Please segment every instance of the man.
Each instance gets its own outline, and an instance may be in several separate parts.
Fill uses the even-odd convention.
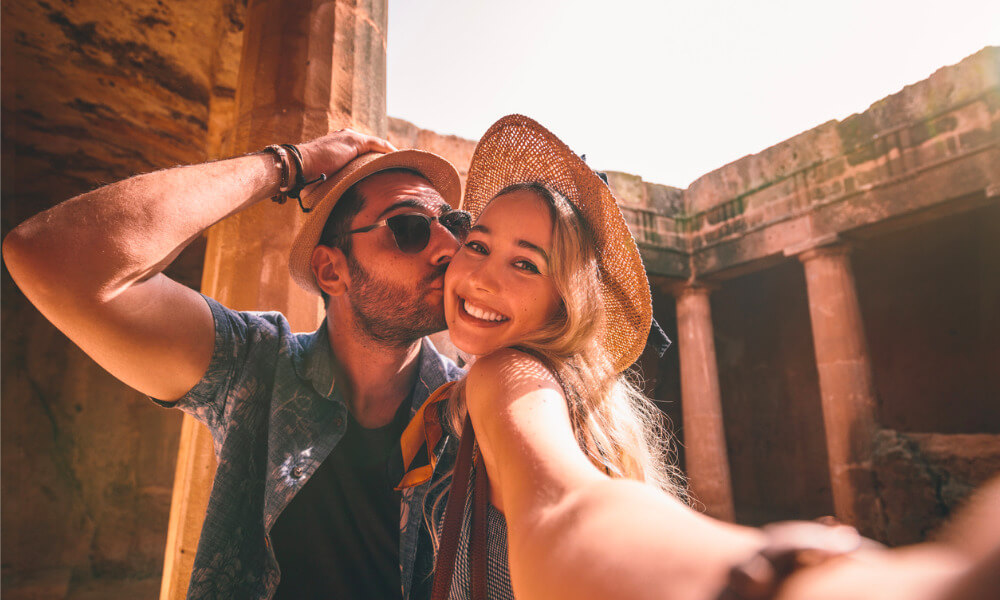
[[[219,463],[187,597],[193,598],[411,597],[427,588],[423,577],[414,575],[425,486],[401,501],[390,466],[407,420],[437,386],[461,374],[422,337],[444,327],[441,291],[444,270],[468,228],[467,215],[454,210],[460,203],[459,176],[446,160],[420,151],[398,151],[385,141],[344,129],[295,148],[274,146],[259,154],[142,175],[80,195],[22,223],[3,242],[4,259],[15,282],[46,317],[108,371],[160,404],[188,411],[211,428]],[[268,198],[292,195],[321,174],[333,175],[307,199],[313,210],[293,246],[289,267],[298,284],[325,297],[326,320],[314,334],[292,334],[284,317],[275,313],[236,313],[166,277],[161,272],[188,242],[218,220]]]

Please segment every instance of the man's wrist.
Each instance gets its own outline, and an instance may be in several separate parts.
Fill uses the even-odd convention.
[[[308,180],[305,174],[305,166],[302,153],[295,145],[290,144],[268,145],[262,152],[274,156],[276,160],[275,168],[279,177],[278,194],[271,197],[272,201],[282,204],[289,198],[295,198],[304,212],[311,212],[302,204],[301,195],[304,188],[326,180],[326,174],[320,174],[316,179]]]
[[[282,203],[287,200],[286,194],[294,184],[299,174],[299,170],[298,163],[290,156],[290,152],[285,146],[275,144],[265,147],[262,153],[273,156],[275,160],[274,168],[278,175],[278,194],[271,198],[274,202]]]

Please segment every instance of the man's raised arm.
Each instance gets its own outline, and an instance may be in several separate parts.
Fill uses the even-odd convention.
[[[3,240],[3,256],[10,274],[31,302],[59,329],[113,375],[139,391],[162,400],[178,399],[199,381],[208,366],[213,349],[214,329],[210,310],[197,293],[161,274],[178,253],[211,224],[278,193],[280,175],[273,154],[257,154],[141,175],[77,196],[33,217],[18,226]],[[311,179],[322,173],[332,174],[361,153],[394,151],[389,142],[345,129],[299,146],[303,156],[305,175]]]

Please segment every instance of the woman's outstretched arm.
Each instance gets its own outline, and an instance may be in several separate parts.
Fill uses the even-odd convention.
[[[765,543],[757,530],[721,523],[694,512],[675,499],[644,483],[606,477],[592,465],[576,443],[562,390],[550,372],[534,358],[514,350],[503,350],[478,360],[469,371],[466,402],[488,470],[495,504],[504,512],[508,523],[510,569],[513,588],[518,598],[713,598],[724,585],[729,567],[750,556]]]

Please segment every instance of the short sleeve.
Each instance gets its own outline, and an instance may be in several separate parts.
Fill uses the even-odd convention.
[[[261,333],[252,331],[257,316],[253,313],[236,312],[225,307],[215,300],[203,295],[212,313],[215,332],[213,351],[210,363],[202,379],[181,398],[174,401],[166,401],[150,398],[153,402],[163,407],[179,409],[208,426],[217,441],[221,440],[226,426],[224,417],[227,413],[227,404],[234,393],[237,382],[247,385],[251,383],[240,373],[248,368],[246,357],[250,355],[249,344],[262,338]]]

